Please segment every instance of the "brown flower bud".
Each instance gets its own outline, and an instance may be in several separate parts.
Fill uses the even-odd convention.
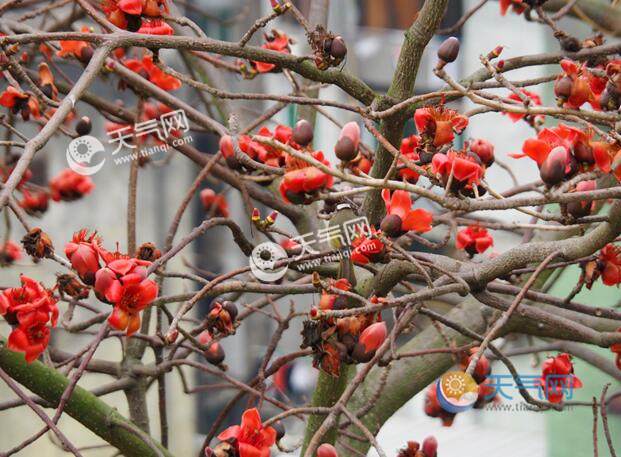
[[[83,116],[78,122],[76,125],[75,129],[77,134],[81,136],[89,135],[91,132],[92,128],[92,124],[90,118],[87,116]]]
[[[592,148],[587,143],[583,142],[578,142],[574,148],[573,153],[575,158],[580,162],[591,164],[595,163],[595,161]]]
[[[208,362],[214,365],[220,365],[224,361],[225,357],[225,353],[221,346],[218,342],[213,342],[215,343],[211,343],[207,350],[204,351],[204,356]]]
[[[89,288],[81,283],[77,277],[72,274],[58,274],[57,277],[57,283],[58,289],[60,293],[74,298],[75,299],[84,299],[88,297],[89,293]]]
[[[374,350],[366,352],[364,345],[359,342],[355,345],[351,355],[354,360],[360,363],[364,363],[368,362],[372,359],[375,354]]]
[[[347,136],[344,136],[338,140],[335,146],[335,153],[337,157],[342,161],[348,162],[354,159],[357,155],[357,150],[353,141]]]
[[[437,54],[438,58],[442,61],[446,63],[450,63],[456,60],[458,56],[460,48],[460,42],[458,38],[454,37],[449,37],[442,43],[438,49]]]
[[[429,436],[423,441],[422,446],[422,451],[426,457],[436,457],[437,453],[438,444],[437,439],[433,436]]]
[[[401,235],[402,229],[402,218],[395,214],[387,215],[382,221],[380,227],[385,234],[390,237],[396,237]]]
[[[50,257],[54,252],[54,247],[48,235],[39,228],[35,227],[23,237],[21,242],[26,252],[33,257],[39,259]]]
[[[346,56],[347,52],[347,48],[345,42],[341,36],[336,36],[332,41],[330,47],[330,55],[336,59],[342,59]]]
[[[296,123],[293,132],[292,138],[294,142],[303,147],[311,143],[313,139],[313,134],[314,134],[312,125],[306,120],[302,119]]]
[[[571,94],[573,86],[573,82],[571,78],[565,76],[556,80],[554,86],[554,92],[556,96],[565,99],[569,98]]]
[[[575,52],[579,51],[582,47],[580,41],[574,37],[566,35],[559,38],[559,43],[561,47],[564,51],[571,52]]]
[[[79,60],[83,63],[88,64],[93,56],[94,52],[93,48],[91,46],[87,46],[82,49]]]
[[[233,322],[235,321],[238,314],[238,309],[234,302],[229,301],[225,301],[222,303],[222,307],[229,313],[231,321]]]
[[[553,186],[561,182],[565,177],[567,164],[568,154],[567,150],[563,146],[557,147],[552,150],[542,164],[540,168],[540,178],[549,186]]]
[[[139,246],[134,256],[138,259],[147,261],[152,262],[156,260],[161,257],[161,252],[152,242],[147,242]]]

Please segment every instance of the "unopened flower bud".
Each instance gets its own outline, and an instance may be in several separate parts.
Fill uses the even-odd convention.
[[[540,168],[540,178],[549,186],[553,186],[561,182],[565,178],[568,156],[568,152],[564,147],[560,146],[552,150],[542,164]]]
[[[335,448],[335,447],[328,443],[322,443],[317,449],[317,454],[316,452],[317,457],[338,457],[338,453]]]
[[[440,60],[445,63],[450,63],[456,60],[458,56],[460,48],[460,43],[458,38],[454,37],[449,37],[441,44],[437,51],[437,55]]]
[[[402,218],[395,214],[387,215],[382,221],[380,227],[383,233],[392,238],[399,236],[402,232]]]
[[[254,208],[252,212],[251,218],[252,222],[256,222],[260,221],[261,217],[260,216],[260,212],[258,208]]]
[[[433,436],[429,436],[423,441],[422,446],[422,450],[425,456],[426,457],[436,457],[437,453],[438,444],[437,439]]]
[[[565,99],[570,98],[573,86],[573,82],[571,78],[567,76],[557,79],[554,85],[554,92],[557,97]]]
[[[79,136],[83,136],[88,135],[91,133],[92,128],[92,124],[90,118],[86,116],[83,116],[77,123],[75,128],[76,132]]]
[[[336,142],[335,149],[335,153],[337,157],[340,161],[348,162],[354,159],[357,155],[357,151],[354,144],[351,139],[347,137],[343,137]]]
[[[303,147],[304,147],[311,143],[313,139],[313,134],[314,134],[312,125],[306,120],[303,119],[297,122],[293,130],[292,138],[294,142]]]
[[[345,42],[341,36],[337,36],[331,41],[330,51],[330,55],[336,59],[342,59],[346,56],[347,52],[347,48]]]

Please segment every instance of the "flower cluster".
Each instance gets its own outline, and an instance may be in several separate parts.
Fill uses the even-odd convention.
[[[161,18],[164,13],[169,14],[168,4],[166,0],[102,0],[101,7],[109,21],[118,27],[129,31],[143,34],[160,35],[172,35],[175,31]]]
[[[276,443],[277,437],[277,432],[275,428],[263,425],[259,411],[255,408],[244,411],[240,425],[234,425],[229,427],[219,434],[217,438],[222,442],[213,449],[207,448],[205,452],[206,457],[225,455],[235,455],[241,457],[270,457],[270,448]]]
[[[485,228],[479,225],[473,224],[459,231],[458,232],[456,238],[456,248],[464,250],[472,257],[476,254],[480,254],[484,252],[493,245],[493,238]]]
[[[150,261],[120,253],[107,251],[102,247],[101,240],[95,233],[90,234],[84,229],[74,234],[71,242],[66,244],[65,253],[80,278],[85,284],[93,286],[97,297],[104,302],[112,304],[114,308],[108,320],[111,326],[119,330],[125,330],[128,336],[136,332],[140,327],[140,312],[150,305],[158,295],[158,287],[156,282],[147,278],[146,274]]]
[[[397,237],[409,231],[415,231],[419,233],[424,233],[431,230],[432,216],[429,212],[423,209],[411,209],[412,203],[410,195],[407,191],[396,190],[391,194],[388,189],[383,189],[382,195],[386,208],[386,215],[381,224],[382,231],[389,237]]]
[[[293,40],[286,34],[275,29],[273,29],[270,34],[266,33],[264,35],[265,43],[261,45],[261,48],[268,50],[287,54],[291,53],[290,45],[293,44]],[[250,70],[245,65],[241,64],[242,72],[246,77],[253,77],[258,73],[278,72],[281,70],[279,66],[273,63],[269,63],[260,61],[250,61]]]
[[[366,363],[372,359],[376,351],[385,340],[388,330],[386,324],[381,320],[380,314],[359,315],[334,319],[323,317],[322,311],[347,309],[350,305],[346,296],[323,289],[318,308],[312,308],[310,315],[313,320],[305,321],[302,333],[303,339],[302,348],[309,347],[313,349],[313,365],[327,373],[335,376],[339,375],[342,363]],[[352,288],[348,280],[342,278],[338,280],[330,280],[330,287],[347,292]],[[380,302],[377,298],[373,297],[371,302]]]
[[[538,381],[545,397],[552,403],[559,403],[563,400],[564,392],[583,387],[583,385],[579,378],[574,373],[574,369],[570,354],[562,353],[554,357],[549,358],[545,360],[542,366],[542,374]]]
[[[425,438],[421,445],[416,441],[408,441],[406,446],[398,451],[397,457],[437,457],[437,452],[438,444],[437,440],[434,436],[430,436]]]
[[[585,131],[578,128],[561,123],[555,127],[541,129],[538,133],[536,138],[529,138],[523,144],[521,153],[510,154],[515,158],[528,157],[535,161],[539,167],[541,179],[549,186],[553,186],[572,177],[578,172],[598,169],[606,173],[614,173],[617,179],[621,179],[621,167],[612,168],[617,160],[621,157],[621,146],[598,140],[596,138],[591,130]]]
[[[8,340],[8,348],[15,351],[24,353],[27,362],[31,362],[38,358],[48,345],[50,334],[49,323],[52,327],[56,326],[58,316],[57,301],[54,297],[52,291],[47,289],[40,283],[28,277],[20,275],[21,287],[9,288],[4,290],[0,295],[0,313],[13,328]]]

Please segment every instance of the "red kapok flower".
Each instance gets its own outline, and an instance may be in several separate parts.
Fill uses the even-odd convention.
[[[161,19],[143,19],[141,25],[141,26],[137,32],[138,33],[150,35],[174,35],[174,29],[167,23]]]
[[[270,453],[270,447],[276,443],[276,430],[271,427],[263,427],[259,413],[256,407],[243,412],[241,425],[235,425],[228,428],[218,435],[218,439],[222,441],[230,441],[236,448],[240,457],[269,457]]]
[[[73,270],[74,268],[83,282],[89,285],[93,285],[95,281],[95,273],[100,269],[99,255],[101,239],[97,236],[96,232],[89,234],[87,229],[83,229],[74,234],[71,242],[67,243],[65,247],[65,254],[71,263]]]
[[[506,15],[506,14],[510,7],[512,11],[518,15],[524,12],[527,6],[526,2],[522,0],[499,0],[500,12],[502,16]]]
[[[57,56],[63,58],[72,56],[83,62],[88,62],[92,56],[93,50],[89,43],[85,41],[71,40],[63,40],[59,42],[60,46],[60,50],[57,51]],[[80,31],[87,34],[91,31],[88,26],[83,26]]]
[[[417,162],[420,158],[419,154],[417,150],[421,140],[418,135],[412,135],[402,139],[400,147],[401,155],[410,162]],[[404,165],[399,171],[399,176],[405,181],[416,183],[420,174],[405,165],[404,161],[399,161],[398,165]]]
[[[381,224],[382,231],[391,237],[395,237],[409,231],[415,231],[419,233],[424,233],[431,230],[432,216],[429,212],[423,209],[411,209],[412,204],[409,192],[400,190],[396,190],[391,195],[389,189],[382,189],[382,195],[386,208],[386,215]]]
[[[333,294],[324,289],[322,292],[321,297],[319,303],[319,309],[324,310],[340,309],[342,308],[336,300],[342,300],[344,305],[346,303],[346,299],[343,295]],[[342,278],[335,281],[333,280],[329,283],[333,287],[345,291],[349,291],[351,288],[351,284],[346,278]]]
[[[432,138],[434,146],[438,147],[452,142],[454,138],[454,132],[461,134],[468,124],[468,118],[460,114],[456,111],[445,107],[442,105],[438,107],[430,107],[420,108],[415,111],[414,120],[418,131],[421,136]]]
[[[530,99],[531,105],[540,106],[543,104],[539,95],[531,91],[521,88],[523,89],[518,89],[520,92]],[[523,113],[507,112],[503,112],[503,114],[506,114],[514,123],[524,118],[527,115]],[[515,93],[511,92],[508,97],[509,100],[515,101],[522,104],[522,99]]]
[[[29,363],[37,359],[45,350],[49,342],[50,334],[50,329],[46,326],[45,322],[40,322],[35,324],[27,326],[19,326],[12,331],[8,339],[8,348],[13,351],[24,353],[26,361]]]
[[[600,251],[599,258],[599,262],[601,266],[602,274],[601,272],[602,281],[605,285],[612,286],[617,285],[621,283],[621,247],[612,244],[608,244]]]
[[[485,173],[483,166],[479,162],[478,156],[474,157],[465,153],[452,150],[446,154],[438,153],[434,154],[432,161],[432,171],[437,174],[443,183],[447,184],[452,172],[453,180],[469,184],[478,184]]]
[[[583,385],[579,378],[574,374],[574,367],[569,354],[565,353],[561,353],[555,357],[549,358],[543,363],[542,370],[542,375],[539,380],[540,387],[543,391],[546,398],[552,403],[558,403],[562,401],[565,391],[571,391],[577,388],[581,388]]]
[[[476,253],[482,253],[492,246],[493,246],[493,239],[486,229],[478,225],[471,225],[459,231],[456,237],[456,247],[467,251],[470,255],[474,255]]]
[[[142,60],[134,59],[129,59],[124,61],[124,65],[131,70],[144,76],[151,82],[166,91],[171,91],[179,89],[182,85],[180,80],[173,76],[166,73],[162,70],[153,62],[153,58],[149,55],[145,55]]]
[[[309,203],[318,191],[331,188],[333,183],[333,177],[316,167],[300,159],[287,155],[286,158],[286,172],[280,184],[279,189],[284,201],[296,204]],[[322,151],[315,151],[310,154],[314,159],[327,166],[331,165],[324,157]]]
[[[271,35],[263,34],[266,41],[261,47],[265,49],[279,52],[289,54],[291,53],[290,46],[292,40],[285,34],[273,28]],[[251,63],[258,73],[265,73],[277,70],[277,65],[270,63],[258,61],[251,61]]]
[[[25,189],[22,192],[23,198],[18,202],[19,206],[23,208],[28,214],[33,215],[39,215],[47,211],[48,207],[49,199],[49,195],[46,191],[42,190],[34,190],[30,191]]]
[[[494,145],[490,142],[484,139],[471,139],[468,143],[469,149],[478,156],[482,163],[487,167],[491,166],[493,163],[495,158],[494,155]]]
[[[580,65],[573,61],[566,59],[562,59],[560,64],[565,73],[557,78],[554,85],[554,91],[556,96],[560,99],[564,107],[575,109],[579,109],[583,104],[589,102],[594,109],[599,109],[598,97],[593,88],[599,89],[598,81],[594,81],[592,76],[584,64]]]
[[[351,243],[351,258],[354,263],[364,265],[376,260],[380,260],[385,251],[385,245],[378,237],[377,231],[373,228],[371,228],[372,233],[369,235],[360,231],[355,236]]]
[[[359,343],[363,346],[365,353],[368,353],[376,351],[384,341],[387,335],[387,327],[385,322],[379,322],[372,324],[365,328],[360,335],[359,339]]]
[[[21,91],[12,86],[8,86],[6,90],[0,94],[0,105],[4,106],[10,109],[13,114],[17,114],[21,112],[21,115],[24,120],[29,120],[31,113],[35,118],[39,118],[41,114],[38,101],[35,97],[31,97],[30,94]]]
[[[78,199],[91,192],[95,186],[90,177],[79,174],[69,168],[63,170],[55,177],[49,183],[52,199],[55,201],[72,201]]]
[[[49,320],[54,327],[57,323],[58,313],[56,302],[51,291],[47,289],[40,283],[24,275],[20,275],[21,287],[10,288],[3,290],[0,296],[0,314],[12,325],[18,325],[26,327],[40,322],[47,323]]]
[[[200,199],[202,204],[205,211],[209,212],[213,211],[213,214],[219,217],[229,217],[229,210],[228,205],[224,196],[216,194],[211,188],[205,188],[200,193]]]
[[[117,258],[109,262],[95,274],[95,292],[99,298],[114,304],[114,309],[108,320],[111,326],[119,330],[126,330],[128,337],[140,328],[141,319],[139,313],[153,302],[158,294],[158,286],[156,282],[146,277],[146,267],[150,262],[124,257],[126,258]]]
[[[544,128],[537,134],[537,138],[530,138],[525,141],[522,148],[523,153],[517,153],[509,154],[514,158],[519,158],[527,156],[534,160],[539,167],[544,162],[551,150],[559,146],[563,147],[570,152],[577,142],[584,139],[586,135],[583,131],[577,128],[562,123],[557,126],[552,128]]]
[[[20,246],[14,242],[9,239],[4,245],[0,245],[0,265],[5,264],[11,264],[16,261],[22,259],[22,254]]]
[[[616,343],[612,345],[611,344],[610,349],[611,351],[616,354],[616,357],[615,362],[618,369],[621,370],[621,343]],[[617,328],[617,332],[621,332],[621,328]]]

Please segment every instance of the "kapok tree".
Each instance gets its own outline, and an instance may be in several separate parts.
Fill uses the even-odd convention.
[[[541,400],[522,387],[519,392],[533,409],[562,411],[570,403],[563,393],[582,385],[570,359],[572,354],[620,378],[621,312],[574,301],[575,294],[599,281],[612,288],[621,283],[621,250],[616,243],[621,232],[621,43],[607,43],[605,34],[576,38],[559,28],[558,20],[567,15],[586,16],[619,33],[621,9],[592,0],[571,1],[561,6],[544,0],[500,0],[500,14],[519,14],[552,29],[560,47],[553,53],[503,58],[502,47],[481,50],[480,69],[458,82],[444,70],[459,58],[459,40],[451,36],[440,45],[434,74],[445,85],[436,92],[413,94],[421,57],[446,12],[448,0],[427,0],[405,35],[389,91],[379,93],[346,70],[347,45],[337,30],[327,30],[327,0],[314,0],[307,18],[291,3],[271,0],[271,10],[236,41],[214,40],[179,10],[201,10],[190,2],[158,0],[5,1],[0,6],[1,128],[3,132],[0,203],[6,217],[1,260],[8,267],[26,254],[36,262],[56,263],[57,284],[44,284],[33,274],[1,286],[0,313],[6,323],[0,343],[0,377],[19,399],[2,401],[2,409],[26,405],[41,419],[41,430],[1,455],[15,455],[49,431],[70,454],[83,455],[57,425],[66,413],[125,456],[169,456],[166,381],[181,367],[210,374],[236,392],[212,426],[199,453],[209,456],[268,456],[272,446],[309,456],[355,455],[372,447],[385,456],[375,437],[383,425],[406,401],[427,388],[425,412],[449,425],[455,416],[438,380],[448,371],[466,381],[479,407],[493,400],[489,378],[492,360],[519,378],[510,356],[496,341],[508,335],[529,335],[515,353],[552,353],[541,365]],[[79,112],[88,104],[106,119],[108,131],[124,131],[132,148],[169,144],[175,161],[180,154],[198,166],[195,181],[174,195],[179,205],[162,245],[136,238],[136,201],[142,197],[136,176],[153,166],[147,156],[129,159],[127,240],[103,240],[94,226],[53,240],[36,218],[60,204],[76,205],[100,191],[86,172],[88,154],[42,186],[32,183],[31,163],[54,136],[71,140],[91,134],[91,120]],[[288,269],[284,276],[267,283],[248,266],[211,275],[191,266],[184,273],[166,267],[180,251],[217,226],[230,232],[231,250],[252,258],[263,243],[280,246],[288,255],[272,262],[266,273]],[[232,338],[252,314],[274,322],[275,329],[257,373],[246,383],[227,374],[222,340]],[[484,138],[467,137],[471,117],[490,112],[530,126],[533,133],[507,163],[495,158],[495,145]],[[311,402],[297,405],[273,389],[273,380],[284,367],[302,358],[310,358],[319,375]],[[276,72],[291,87],[289,95],[227,91],[200,78],[213,71],[249,79]],[[110,376],[105,392],[125,391],[130,415],[128,419],[78,383],[90,371]],[[553,273],[576,264],[584,271],[570,296],[559,298],[541,290]],[[242,126],[221,101],[230,99],[276,102],[250,124]],[[292,16],[306,37],[311,54],[293,55],[289,36],[270,27],[282,15]],[[334,124],[336,162],[313,147],[315,117],[324,116]],[[344,237],[317,241],[311,248],[302,236],[358,218],[369,222]],[[208,178],[242,194],[247,217],[233,221],[224,194],[202,186]],[[436,457],[438,444],[434,437],[404,437],[401,456]],[[184,130],[213,132],[220,137],[219,150],[203,150],[176,141]],[[141,128],[163,116],[183,110],[190,124],[173,127],[168,138]],[[197,193],[206,213],[204,221],[188,233],[177,233],[182,218]],[[50,335],[60,331],[92,335],[88,344],[80,349],[51,347]],[[122,363],[98,359],[93,355],[103,340],[123,337]],[[92,91],[95,82],[116,87],[134,100],[133,106],[115,104]],[[491,167],[504,167],[515,184],[500,193],[488,184],[485,172]],[[153,432],[144,404],[149,387],[159,388],[159,433]],[[521,241],[505,251],[492,254],[492,230],[521,234]],[[513,160],[531,161],[541,175],[535,182],[520,182],[511,171]],[[303,323],[299,349],[281,353],[282,336],[294,322]],[[301,106],[296,125],[269,125],[276,113],[289,105]],[[552,64],[554,69],[548,76],[513,80],[511,70]],[[607,444],[615,455],[606,420],[606,391],[590,407],[604,419]],[[306,423],[302,440],[283,440],[289,420]],[[173,50],[188,63],[184,71],[168,66],[159,51]],[[193,292],[166,296],[166,282],[191,281]],[[317,90],[333,85],[349,96],[346,102],[324,99]],[[236,426],[223,423],[228,411],[242,401],[248,406]],[[201,94],[202,106],[174,94],[183,86]],[[343,126],[326,111],[326,106],[349,113],[352,120]],[[533,218],[528,224],[511,221],[510,210],[517,210]],[[482,0],[448,31],[456,31],[484,4]],[[452,102],[467,98],[476,108],[459,113]],[[318,295],[317,306],[300,306],[297,297]],[[589,346],[611,348],[609,360],[594,355]],[[418,134],[403,138],[404,126],[412,117]],[[79,76],[72,82],[58,65],[72,65]],[[93,314],[82,322],[72,318],[75,308]],[[552,92],[557,106],[542,105],[544,91]],[[375,138],[376,148],[363,144],[361,130]],[[210,299],[208,313],[197,314],[197,303]],[[260,412],[267,403],[280,412],[270,417]],[[433,228],[443,234],[437,242],[424,235]],[[261,47],[248,43],[265,28]],[[296,230],[291,233],[278,224],[286,218]],[[20,247],[15,236],[16,226],[24,229]],[[38,127],[34,136],[23,133],[28,124]],[[155,363],[144,362],[147,350],[155,353]],[[481,210],[494,211],[497,217],[481,217]]]

